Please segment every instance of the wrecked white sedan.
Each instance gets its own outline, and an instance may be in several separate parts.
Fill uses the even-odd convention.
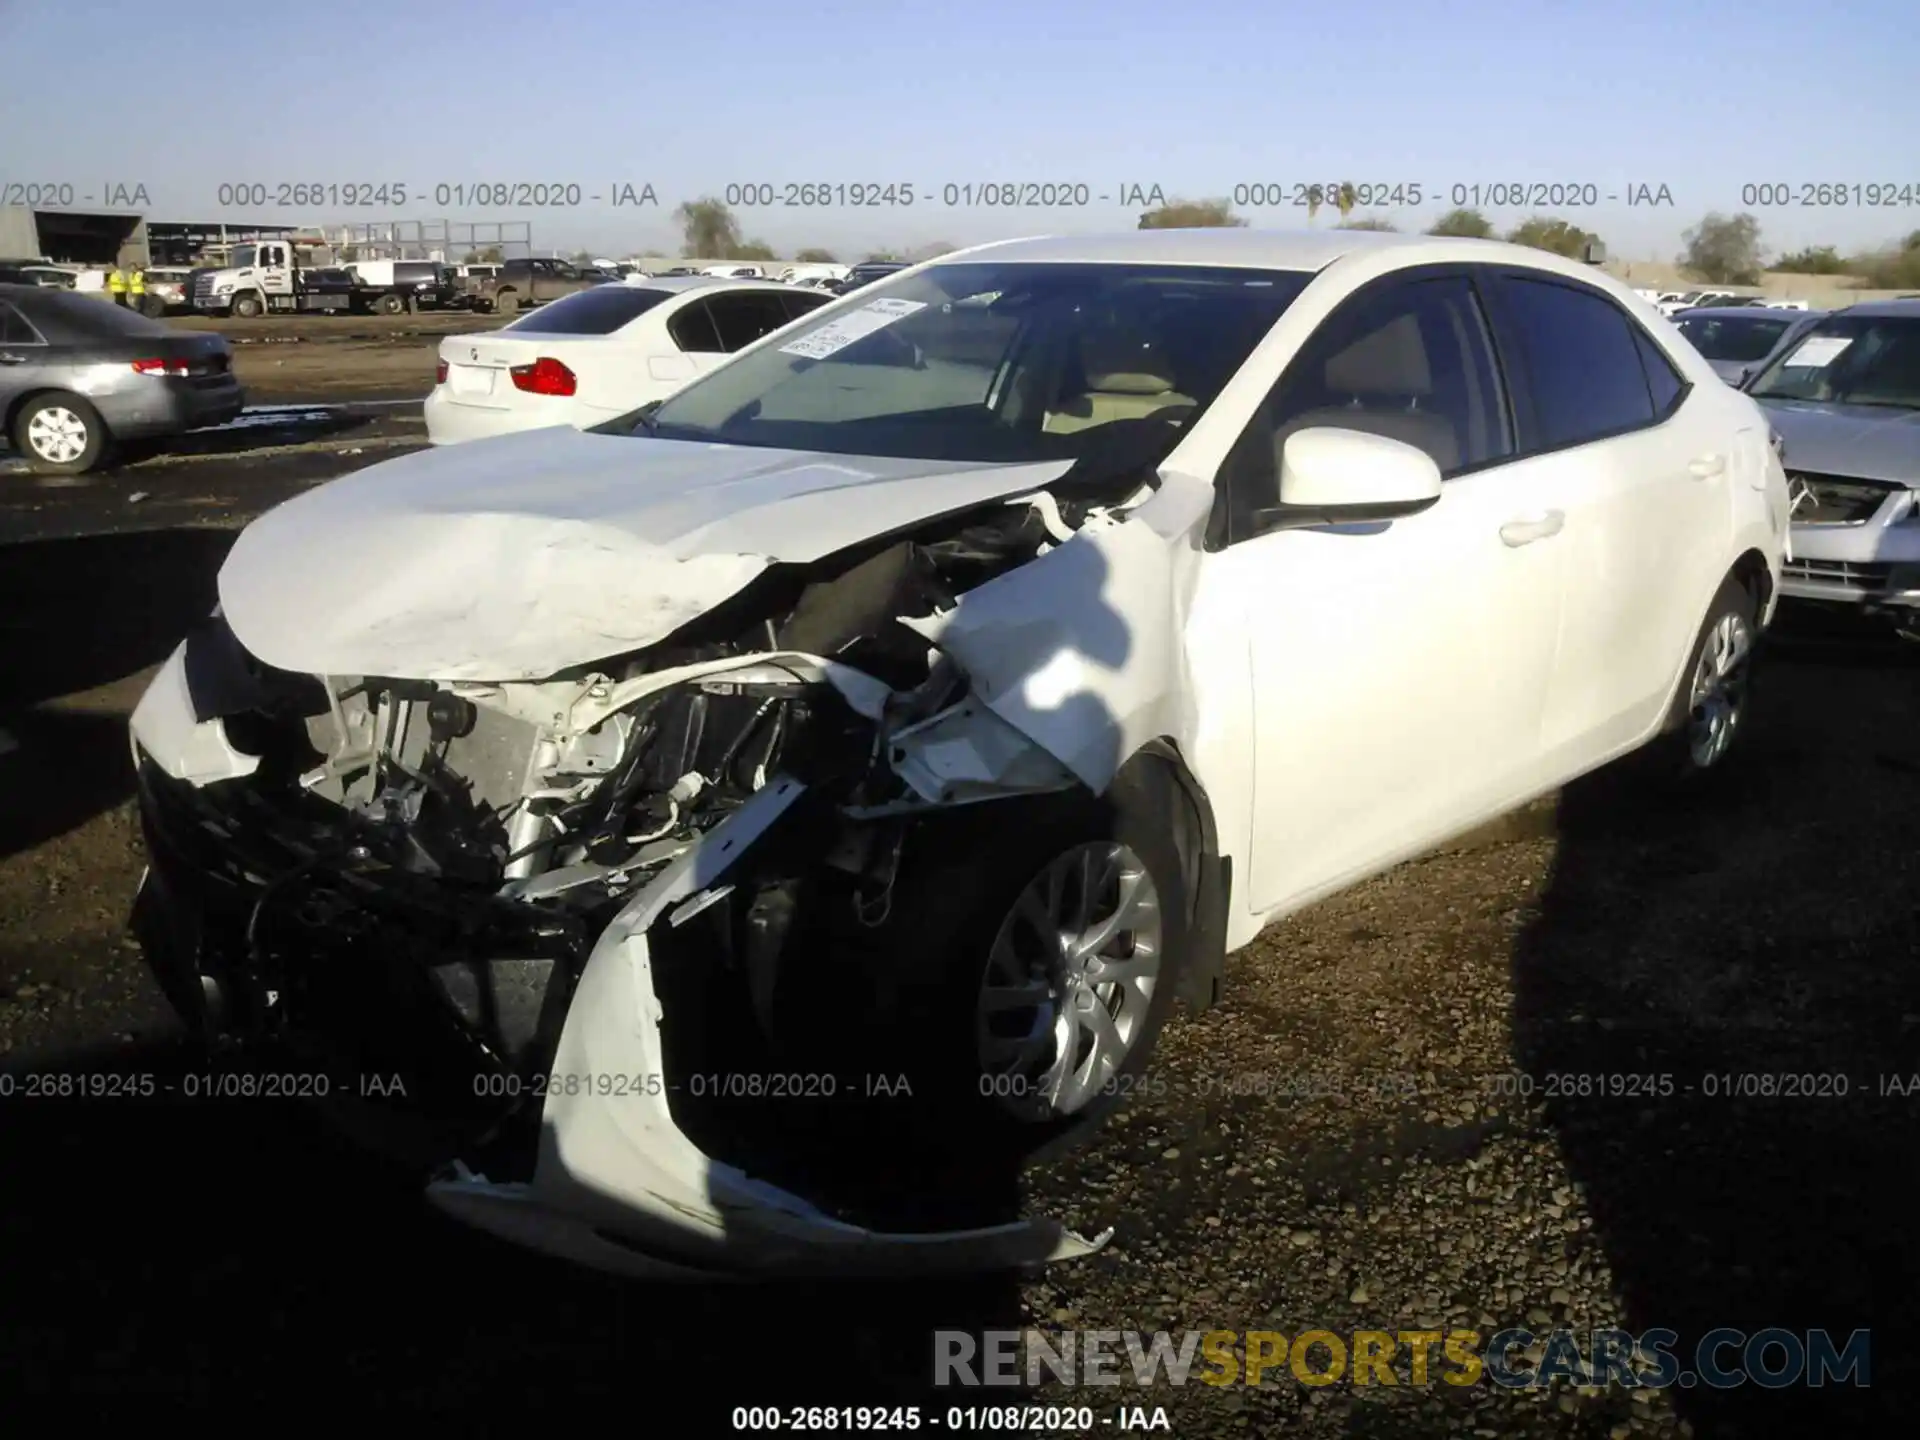
[[[175,1005],[204,1031],[284,1045],[335,1075],[403,1076],[406,1102],[367,1100],[383,1135],[439,1167],[428,1193],[450,1213],[531,1246],[629,1274],[998,1265],[1080,1254],[1098,1244],[1041,1221],[895,1223],[849,1192],[911,1133],[982,1167],[1079,1134],[1133,1086],[1175,998],[1212,999],[1223,959],[1269,921],[1651,741],[1693,772],[1719,766],[1740,729],[1752,641],[1774,607],[1788,503],[1761,415],[1624,286],[1544,253],[1478,241],[1208,230],[990,244],[896,276],[746,350],[672,399],[590,432],[550,429],[380,463],[280,506],[241,534],[219,576],[220,607],[162,669],[132,721],[151,862],[135,922]],[[830,1141],[835,1100],[864,1119]]]

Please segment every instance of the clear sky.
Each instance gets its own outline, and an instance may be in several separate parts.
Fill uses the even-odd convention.
[[[1424,228],[1462,189],[1504,230],[1536,207],[1490,204],[1486,186],[1560,185],[1598,205],[1540,205],[1602,235],[1617,258],[1668,259],[1703,212],[1753,210],[1772,251],[1818,242],[1861,248],[1920,228],[1920,128],[1912,123],[1920,40],[1913,0],[1867,0],[1823,9],[1768,0],[1575,4],[1560,0],[1401,0],[1303,6],[1272,0],[973,0],[819,0],[811,5],[742,0],[661,9],[574,0],[348,0],[158,8],[129,0],[0,0],[0,186],[71,184],[78,208],[113,184],[145,185],[149,219],[299,223],[420,219],[529,220],[535,247],[617,254],[677,246],[674,205],[736,185],[787,184],[913,186],[915,204],[809,205],[737,206],[745,233],[783,250],[821,244],[842,253],[1036,233],[1131,228],[1144,205],[1122,203],[1123,186],[1180,198],[1230,196],[1235,186],[1320,181],[1422,188],[1390,217],[1401,229]],[[304,184],[407,187],[405,205],[220,205],[220,186]],[[961,189],[1006,182],[1085,186],[1086,204],[1007,210]],[[451,187],[545,182],[562,204],[509,210]],[[1886,186],[1896,205],[1802,204],[1800,186]],[[1240,205],[1257,227],[1295,228],[1304,210]],[[658,206],[613,206],[619,186],[653,187]],[[1786,204],[1741,203],[1747,185],[1778,185]],[[1629,206],[1638,185],[1672,203]]]

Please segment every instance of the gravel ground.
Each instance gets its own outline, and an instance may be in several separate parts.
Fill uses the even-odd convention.
[[[1885,1077],[1920,1073],[1920,970],[1916,970],[1918,652],[1845,637],[1802,638],[1770,655],[1740,775],[1689,803],[1652,806],[1619,778],[1600,776],[1472,844],[1414,862],[1276,926],[1231,960],[1223,1005],[1168,1027],[1153,1080],[1091,1147],[1025,1177],[1026,1208],[1117,1235],[1107,1253],[1037,1275],[889,1286],[654,1289],[578,1274],[470,1235],[426,1213],[414,1193],[286,1102],[11,1101],[2,1385],[8,1392],[275,1406],[315,1391],[478,1419],[589,1400],[675,1394],[685,1435],[723,1434],[734,1403],[955,1401],[928,1388],[934,1328],[1228,1329],[1670,1327],[1688,1341],[1715,1327],[1875,1330],[1872,1389],[1600,1392],[1300,1385],[1101,1391],[1094,1406],[1164,1405],[1175,1435],[1880,1435],[1914,1414],[1901,1310],[1916,1280],[1909,1192],[1920,1099],[1880,1093]],[[13,1066],[178,1075],[193,1065],[120,928],[142,862],[127,800],[124,722],[142,674],[207,605],[226,534],[188,529],[0,549],[0,725],[18,741],[0,772],[0,1048]],[[1712,1076],[1786,1073],[1846,1076],[1845,1097],[1728,1098]],[[1668,1076],[1671,1094],[1584,1098],[1558,1076]],[[1038,1399],[1078,1404],[1090,1394],[1052,1385]]]

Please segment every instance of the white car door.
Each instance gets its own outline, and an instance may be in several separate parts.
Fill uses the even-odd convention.
[[[1504,462],[1515,446],[1483,310],[1464,269],[1446,266],[1377,282],[1336,310],[1294,358],[1218,477],[1227,516],[1201,569],[1194,623],[1216,627],[1202,649],[1218,653],[1219,627],[1239,626],[1252,676],[1253,818],[1246,876],[1249,909],[1282,912],[1426,847],[1512,801],[1537,756],[1540,719],[1560,625],[1562,573],[1557,533],[1535,515],[1534,496]],[[1277,496],[1278,456],[1288,434],[1318,425],[1354,429],[1414,443],[1434,457],[1446,482],[1439,502],[1422,513],[1385,523],[1263,531],[1260,511]]]
[[[1516,402],[1524,458],[1514,468],[1560,521],[1568,586],[1558,653],[1542,716],[1542,784],[1554,783],[1600,762],[1643,735],[1659,716],[1674,675],[1701,621],[1702,593],[1724,563],[1733,522],[1732,486],[1745,462],[1717,392],[1693,392],[1656,341],[1605,292],[1558,275],[1503,269],[1491,291],[1496,338]]]

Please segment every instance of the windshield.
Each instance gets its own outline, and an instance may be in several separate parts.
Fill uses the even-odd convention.
[[[1695,315],[1682,317],[1676,322],[1682,333],[1705,359],[1749,364],[1764,359],[1794,322],[1785,318],[1734,316],[1711,317]]]
[[[1307,273],[1142,265],[963,263],[885,281],[782,331],[779,343],[758,347],[679,392],[638,424],[642,432],[673,438],[843,453],[989,463],[1087,459],[1097,451],[1124,467],[1156,464],[1211,402],[1312,277]]]
[[[1819,323],[1754,381],[1747,392],[1758,398],[1781,398],[1920,409],[1920,316],[1853,316],[1836,316]]]
[[[237,246],[231,253],[227,268],[245,268],[253,266],[256,262],[257,246]]]

